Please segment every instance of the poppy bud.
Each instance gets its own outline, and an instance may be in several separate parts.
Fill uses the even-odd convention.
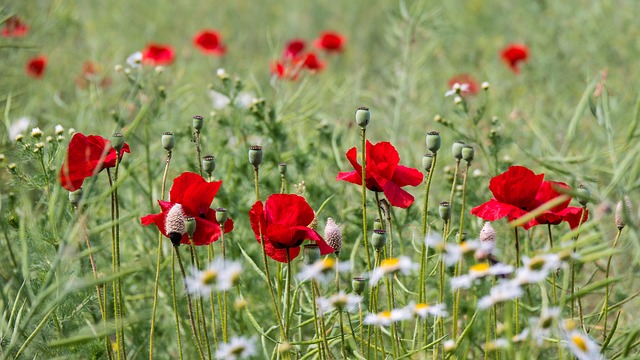
[[[440,148],[441,146],[441,140],[440,133],[436,131],[431,131],[427,133],[426,140],[426,144],[427,148],[433,153],[436,154]]]
[[[166,151],[172,151],[173,148],[175,144],[175,141],[174,136],[172,132],[164,132],[162,136],[161,142],[163,147]]]
[[[303,250],[303,258],[305,265],[309,265],[308,266],[313,264],[320,259],[320,250],[318,245],[314,244],[307,244],[309,245],[304,245]]]
[[[215,208],[216,214],[216,221],[221,225],[219,226],[224,226],[228,218],[227,208],[217,208],[216,210]]]
[[[184,220],[186,233],[187,233],[190,238],[192,238],[194,233],[195,233],[196,227],[196,223],[194,218],[192,217],[186,217]]]
[[[327,244],[333,248],[336,253],[339,253],[342,247],[342,234],[340,228],[332,218],[327,218],[327,220],[324,231],[324,238]]]
[[[211,176],[212,172],[214,171],[216,166],[215,157],[211,155],[208,155],[203,157],[203,170],[208,174],[206,175]]]
[[[260,146],[250,146],[248,155],[249,161],[253,166],[257,169],[262,162],[263,153],[262,152],[262,147]]]
[[[353,290],[357,295],[361,295],[365,288],[365,279],[361,277],[354,277],[352,280],[352,286]]]
[[[429,172],[431,168],[433,161],[433,154],[424,154],[422,158],[422,163],[423,169],[427,172]]]
[[[203,127],[203,121],[204,121],[202,116],[197,115],[193,117],[192,124],[193,127],[196,131],[200,131]]]
[[[451,214],[451,210],[450,203],[445,201],[446,202],[441,202],[439,206],[439,214],[441,219],[446,222],[450,220]]]
[[[625,195],[624,200],[618,202],[616,208],[615,217],[615,221],[616,225],[619,230],[623,229],[626,225],[626,219],[630,214],[632,210],[632,206],[629,197]]]
[[[359,107],[356,112],[356,122],[361,128],[365,129],[369,123],[370,121],[370,113],[368,108],[366,107]]]
[[[278,165],[278,167],[280,174],[284,176],[286,174],[287,170],[287,163],[285,162],[280,162]]]
[[[383,230],[383,225],[381,219],[377,218],[374,222],[374,230]]]
[[[496,232],[490,222],[485,222],[485,223],[479,234],[479,238],[481,245],[480,249],[476,251],[475,255],[477,260],[483,260],[493,253],[495,246]]]
[[[577,197],[578,202],[583,206],[587,206],[590,196],[590,190],[584,185],[579,185],[577,189],[578,196]]]
[[[84,189],[80,188],[74,191],[70,192],[69,193],[69,200],[71,204],[75,207],[77,207],[79,204],[83,195],[83,190]]]
[[[454,158],[458,159],[456,160],[461,160],[463,156],[462,155],[462,148],[466,145],[464,141],[459,140],[455,140],[452,146],[452,151]]]
[[[465,145],[462,149],[462,156],[464,160],[468,163],[470,163],[474,158],[474,149],[473,147],[469,145]]]
[[[386,231],[384,230],[374,230],[373,232],[372,239],[372,243],[373,247],[377,250],[380,250],[384,248],[386,244]]]
[[[117,152],[121,151],[124,145],[124,135],[121,133],[114,133],[111,138],[111,145]]]
[[[176,203],[168,212],[165,219],[165,229],[166,233],[174,246],[179,246],[180,243],[183,236],[186,232],[185,217],[182,205]]]

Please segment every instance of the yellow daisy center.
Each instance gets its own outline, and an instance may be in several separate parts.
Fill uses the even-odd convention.
[[[483,272],[487,271],[490,267],[491,266],[487,263],[479,263],[470,267],[470,272]]]
[[[386,272],[395,270],[398,267],[399,263],[399,259],[397,258],[388,258],[381,261],[380,268],[381,268],[386,271]]]
[[[334,259],[329,257],[325,257],[322,261],[322,266],[323,270],[327,270],[332,269],[335,265],[335,261]]]
[[[391,311],[387,311],[389,310],[385,311],[384,311],[379,314],[381,316],[379,317],[386,318],[390,318],[391,316]]]
[[[546,262],[544,258],[540,257],[534,257],[531,261],[529,265],[529,268],[532,270],[539,270],[544,266],[545,262]]]
[[[415,307],[416,310],[420,310],[429,308],[429,305],[425,303],[418,303],[420,304],[416,304]]]
[[[214,283],[217,277],[217,272],[211,270],[207,270],[203,272],[201,279],[202,283],[206,285],[210,285]]]
[[[577,334],[572,336],[572,340],[573,342],[581,351],[586,352],[587,352],[587,346],[586,342],[583,337]]]

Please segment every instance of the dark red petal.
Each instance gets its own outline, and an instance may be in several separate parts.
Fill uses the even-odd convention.
[[[525,167],[519,166],[511,166],[507,171],[491,179],[489,187],[495,198],[499,202],[512,205],[525,210],[532,210],[536,207],[533,203],[543,180],[545,174],[535,175],[532,171]]]
[[[366,169],[367,173],[375,174],[386,179],[392,179],[394,173],[400,159],[398,153],[391,143],[387,142],[380,142],[373,145],[367,141],[367,155],[366,153],[367,162]]]
[[[265,234],[272,244],[277,247],[287,247],[287,248],[300,246],[304,240],[307,240],[308,234],[307,232],[308,228],[303,226],[290,227],[278,224],[268,224]]]
[[[564,221],[568,222],[571,229],[575,229],[579,226],[582,215],[582,208],[578,207],[568,207],[557,214],[562,216]],[[583,223],[587,221],[589,215],[586,209],[585,210],[584,218],[582,220]]]
[[[207,245],[218,240],[221,234],[220,227],[215,220],[215,214],[213,214],[213,219],[211,216],[207,216],[207,218],[194,217],[196,224],[196,230],[193,236],[193,240],[195,245],[200,246]],[[188,235],[186,233],[182,239],[181,244],[190,244]]]
[[[359,185],[363,184],[362,183],[362,175],[359,173],[355,171],[350,171],[352,172],[341,172],[337,175],[336,180],[342,180],[353,183]]]
[[[265,245],[266,254],[273,259],[280,262],[285,263],[287,262],[287,250],[289,251],[289,256],[290,260],[295,259],[299,255],[300,249],[299,247],[293,247],[288,249],[281,248],[283,249],[278,249],[273,246],[270,242],[266,242]]]
[[[266,222],[268,225],[277,224],[289,227],[302,226],[307,226],[314,220],[314,212],[303,197],[292,194],[273,194],[266,200],[264,208]]]
[[[313,241],[315,241],[315,242],[319,247],[321,255],[324,255],[333,253],[336,251],[332,247],[325,242],[325,240],[320,237],[319,239]]]
[[[90,135],[90,137],[80,133],[75,133],[69,144],[67,154],[67,158],[60,171],[59,176],[60,184],[66,189],[70,191],[74,191],[81,187],[85,178],[95,175],[102,169],[102,163],[101,159],[108,153],[108,149],[106,148],[107,140],[99,136]]]
[[[264,237],[264,233],[266,230],[266,221],[264,216],[263,205],[261,201],[256,201],[252,207],[249,212],[251,226],[254,233],[258,242],[260,242],[260,232],[262,232]]]
[[[210,206],[222,183],[222,181],[207,182],[203,177],[198,174],[190,172],[184,172],[174,180],[170,193],[170,201],[182,204],[186,213],[192,216],[199,216],[207,213]]]
[[[155,224],[159,231],[165,236],[167,236],[165,229],[165,225],[167,212],[176,204],[167,201],[157,200],[161,208],[161,213],[157,214],[150,214],[140,218],[142,225],[146,226],[151,224]]]
[[[393,182],[397,185],[401,187],[409,185],[412,186],[417,186],[421,184],[423,179],[423,174],[416,169],[407,167],[402,165],[398,165],[395,170],[394,174],[391,180]]]
[[[535,199],[534,206],[539,207],[547,202],[552,200],[561,195],[561,193],[557,190],[562,188],[567,189],[571,189],[568,185],[562,182],[547,181],[543,181],[539,189]],[[561,211],[567,207],[571,200],[571,196],[567,200],[551,209],[549,211],[556,212]]]
[[[377,182],[381,186],[385,196],[386,196],[392,206],[403,208],[408,208],[414,201],[414,197],[406,191],[401,188],[396,184],[391,181],[388,181],[374,174],[374,178]]]
[[[358,161],[358,156],[356,147],[353,147],[347,151],[346,156],[348,160],[351,164],[354,169],[357,173],[361,174],[362,168]]]
[[[510,221],[526,214],[527,212],[519,208],[509,204],[505,204],[500,202],[495,199],[491,199],[491,200],[472,209],[470,213],[487,221],[495,221],[507,216],[508,216]]]

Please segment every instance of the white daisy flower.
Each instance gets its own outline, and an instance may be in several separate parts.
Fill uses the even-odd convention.
[[[224,79],[230,77],[224,68],[219,68],[216,70],[216,74],[220,79]]]
[[[483,349],[488,352],[492,351],[509,349],[510,343],[507,339],[503,338],[499,338],[482,345]]]
[[[143,56],[142,52],[139,51],[132,54],[127,58],[126,62],[129,67],[134,68],[138,68],[140,67],[142,62]]]
[[[243,269],[241,263],[236,261],[230,261],[226,260],[228,261],[222,263],[222,271],[218,273],[217,282],[217,287],[216,287],[218,291],[226,291],[230,289],[237,284]]]
[[[202,296],[206,296],[212,291],[226,291],[232,288],[237,282],[242,272],[242,267],[239,262],[231,261],[224,262],[221,258],[217,258],[209,264],[205,270],[201,271],[197,269],[192,269],[192,274],[186,278],[187,288],[190,293]]]
[[[600,346],[592,339],[579,330],[572,330],[564,333],[564,337],[567,342],[567,346],[575,357],[579,360],[595,360],[604,359],[600,351]]]
[[[444,96],[447,97],[457,94],[459,94],[462,92],[468,92],[470,87],[471,86],[467,83],[462,83],[455,82],[457,83],[454,83],[451,89],[446,92],[445,92]]]
[[[31,122],[31,119],[27,117],[21,117],[11,124],[8,131],[9,138],[12,140],[15,140],[17,136],[22,134],[25,130],[27,130]]]
[[[452,290],[460,288],[465,288],[467,289],[471,287],[474,281],[489,276],[507,275],[514,271],[514,267],[506,264],[498,263],[494,265],[490,265],[489,263],[483,262],[471,266],[468,274],[452,278],[450,279]]]
[[[523,257],[522,261],[524,266],[517,270],[515,281],[522,285],[542,282],[549,276],[552,271],[555,271],[565,264],[561,259],[560,255],[556,254],[546,254],[533,257],[534,258]]]
[[[485,296],[478,301],[478,307],[481,309],[485,309],[490,307],[495,304],[518,298],[523,295],[523,291],[519,284],[513,281],[506,281],[502,282],[491,288],[489,295]]]
[[[352,312],[358,309],[358,304],[362,303],[363,297],[353,294],[347,294],[341,290],[340,292],[331,296],[327,298],[318,298],[316,302],[320,315],[323,315],[334,310],[340,310],[350,312]]]
[[[36,127],[32,129],[31,134],[32,137],[38,139],[43,135],[43,132],[38,128],[40,127]]]
[[[256,351],[253,339],[249,339],[241,337],[237,337],[233,336],[228,343],[221,343],[218,350],[215,355],[216,359],[227,360],[245,359],[250,357],[256,355]]]
[[[297,276],[299,280],[303,281],[311,279],[325,283],[330,281],[335,278],[336,267],[338,271],[348,271],[350,268],[350,262],[336,262],[335,258],[331,257],[326,257],[319,260],[308,266],[306,266],[299,272]]]
[[[449,352],[453,351],[455,347],[455,341],[451,339],[447,340],[443,343],[443,345],[444,351],[448,353]]]
[[[464,255],[468,254],[472,254],[482,246],[478,240],[467,240],[469,241],[464,241],[458,244],[454,243],[448,243],[444,244],[445,250],[442,256],[443,256],[443,260],[446,266],[452,266],[456,264]]]
[[[428,247],[433,249],[437,251],[438,252],[443,252],[445,249],[445,244],[441,235],[437,233],[433,234],[430,234],[425,237],[425,243]]]
[[[541,311],[540,317],[532,317],[530,320],[530,324],[532,324],[532,336],[536,341],[537,345],[542,345],[544,337],[550,337],[553,326],[557,321],[559,317],[561,312],[560,308],[556,307],[549,308],[544,306]]]
[[[400,272],[405,275],[418,268],[419,266],[413,262],[412,262],[410,258],[405,256],[402,256],[397,258],[388,258],[381,261],[380,266],[377,267],[372,271],[370,279],[370,285],[375,286],[380,279],[384,276]]]
[[[364,320],[364,324],[369,325],[375,325],[388,326],[393,323],[402,321],[407,320],[412,318],[412,313],[405,308],[400,308],[398,309],[394,309],[390,311],[389,310],[377,313],[378,314],[370,313],[366,316]]]
[[[214,90],[210,90],[208,93],[210,98],[212,102],[212,105],[214,109],[222,109],[229,105],[231,101],[230,100],[227,96],[221,93]]]
[[[407,305],[405,309],[409,311],[415,316],[422,317],[420,318],[425,318],[429,316],[440,317],[444,317],[448,316],[448,312],[446,310],[446,304],[442,303],[431,305],[424,303],[420,303],[416,304],[410,303],[412,304]]]

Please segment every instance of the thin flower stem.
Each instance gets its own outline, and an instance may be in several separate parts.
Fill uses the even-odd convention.
[[[194,135],[196,147],[198,162],[199,173],[202,177],[203,176],[203,172],[201,155],[200,138],[200,131],[197,129],[194,130]]]
[[[286,178],[284,174],[281,174],[281,179],[280,194],[285,194],[286,182]]]
[[[218,348],[218,344],[217,329],[215,315],[215,304],[212,290],[210,290],[209,295],[210,304],[211,310],[211,331],[213,335],[214,343],[216,351]],[[212,263],[214,256],[213,242],[208,247],[208,263]]]
[[[319,323],[319,326],[321,334],[321,339],[326,351],[327,358],[331,359],[332,355],[329,346],[326,336],[327,332],[325,326],[324,319],[321,315],[318,319]],[[314,306],[316,306],[316,298],[320,296],[319,288],[317,283],[315,279],[312,279],[312,291],[314,294],[313,300],[314,302]]]
[[[339,324],[340,328],[341,340],[341,347],[343,358],[347,360],[347,355],[345,342],[344,325],[343,321],[342,310],[338,309]],[[336,294],[340,292],[340,288],[339,267],[339,251],[335,251],[335,256],[336,262],[335,266],[336,270],[336,275],[335,279],[336,283]]]
[[[107,169],[107,173],[111,190],[111,215],[112,259],[112,269],[115,275],[118,273],[119,265],[119,240],[117,234],[117,210],[116,212],[117,204],[117,191],[114,186],[114,178],[113,180],[109,169]],[[119,294],[119,278],[112,281],[114,304],[114,320],[116,331],[116,346],[117,351],[116,355],[118,360],[127,358],[124,355],[122,323]],[[116,158],[117,160],[120,154],[116,151]],[[118,162],[116,159],[116,170],[118,167]]]
[[[191,297],[187,287],[186,280],[186,273],[184,267],[179,250],[179,246],[174,246],[175,253],[178,260],[178,263],[182,276],[187,303],[188,313],[192,332],[194,336],[194,341],[199,354],[201,359],[206,359],[201,345],[201,341],[196,328],[195,319],[192,306]]]
[[[605,299],[603,310],[604,321],[603,328],[603,341],[607,339],[607,323],[609,308],[609,304],[610,288],[609,284],[606,284],[605,291]],[[608,257],[605,275],[605,281],[609,279],[610,268],[613,256],[613,253]],[[622,228],[619,228],[613,244],[611,249],[614,250],[619,240],[621,234]]]
[[[462,202],[460,220],[458,235],[458,243],[462,242],[463,237],[462,237],[464,226],[465,215],[466,201],[466,197],[467,177],[469,172],[470,162],[466,162],[466,167],[463,179]],[[453,339],[457,339],[458,321],[458,314],[461,290],[457,289],[454,294],[453,329]],[[462,270],[462,259],[456,264],[454,272],[454,276],[459,276]],[[459,159],[456,165],[456,169],[459,165]],[[453,192],[450,194],[453,195]],[[454,181],[455,184],[455,178]]]
[[[552,295],[554,300],[554,304],[557,304],[558,300],[557,299],[557,276],[555,271],[552,271]],[[554,245],[553,244],[553,239],[551,227],[551,224],[547,224],[548,226],[548,236],[549,240],[550,248],[553,252]]]
[[[444,303],[444,272],[444,262],[441,257],[438,261],[439,273],[439,294],[438,298],[439,303]],[[444,334],[444,322],[442,317],[438,317],[437,321],[437,338],[441,338]],[[447,238],[449,222],[445,220],[443,226],[443,238],[446,243]],[[442,348],[442,353],[444,356],[444,349],[443,344],[438,344],[435,348],[434,346],[435,351],[434,358],[437,358],[438,351]]]
[[[290,289],[292,282],[292,270],[290,252],[289,248],[286,249],[287,269],[287,274],[285,286],[285,310],[283,311],[285,318],[285,338],[287,339],[289,338],[290,322],[290,318],[288,315],[291,311],[291,293]]]
[[[316,300],[315,289],[312,282],[311,285],[311,297],[312,305],[314,320],[314,329],[319,339],[322,339],[322,332],[319,323],[320,318],[318,315],[318,310]],[[325,349],[323,341],[322,345],[318,346],[319,351],[320,359],[325,359],[324,353]]]
[[[20,268],[17,263],[14,253],[12,249],[12,245],[7,232],[7,228],[3,226],[3,231],[6,242],[6,247],[8,250],[13,267],[13,268],[17,269]]]
[[[118,298],[117,309],[118,314],[117,315],[120,319],[120,340],[118,344],[118,349],[122,351],[122,358],[127,359],[124,334],[123,306],[122,285],[122,277],[117,277],[117,294]],[[116,261],[117,271],[119,272],[121,263],[120,258],[120,226],[119,222],[120,216],[118,190],[118,185],[113,188],[113,194],[115,202],[115,228],[116,250]],[[116,151],[116,161],[114,175],[114,183],[117,184],[119,171],[121,160],[121,155],[120,151]]]
[[[44,158],[43,149],[40,149],[39,155],[38,158],[39,158],[43,173],[45,181],[45,192],[47,195],[47,197],[49,197],[50,187],[48,174],[46,168],[44,161]]]
[[[572,256],[571,265],[571,282],[570,286],[571,292],[570,291],[571,297],[571,317],[574,318],[575,316],[575,311],[576,297],[574,297],[575,289],[575,257],[576,256]],[[576,244],[578,240],[580,228],[584,220],[584,217],[586,213],[586,204],[582,209],[581,215],[578,227],[577,229],[578,233],[572,242],[574,242],[573,253],[575,255],[577,248]]]
[[[157,260],[156,272],[154,284],[154,294],[151,318],[151,322],[149,346],[149,359],[152,360],[153,358],[153,351],[156,313],[157,307],[159,283],[159,278],[161,266],[162,258],[162,234],[163,233],[159,232],[158,237]],[[161,199],[164,200],[168,171],[171,160],[172,152],[168,150],[167,157],[161,185]]]
[[[428,253],[428,248],[426,244],[428,212],[429,194],[433,174],[437,160],[437,153],[434,153],[433,156],[431,166],[427,176],[427,180],[425,186],[425,192],[423,209],[422,220],[422,245],[420,259],[419,288],[418,303],[426,303],[426,268]],[[428,339],[428,327],[429,321],[425,318],[423,329],[423,343],[427,345]]]
[[[515,243],[516,259],[515,268],[518,269],[520,264],[520,256],[519,241],[517,227],[514,228]],[[517,297],[515,300],[515,311],[514,322],[515,334],[519,334],[519,300]]]
[[[211,348],[207,333],[206,332],[206,318],[204,312],[204,306],[202,297],[198,297],[197,302],[195,307],[196,311],[195,316],[198,322],[197,331],[198,329],[198,335],[202,342],[203,337],[205,343],[208,355],[208,358],[211,358]],[[200,269],[199,259],[197,255],[193,237],[189,236],[190,246],[190,251],[192,266],[197,269]]]
[[[175,260],[176,256],[175,253],[172,255],[171,268],[171,274],[173,306],[175,323],[176,326],[177,342],[179,353],[179,359],[182,360],[183,358],[183,352],[181,336],[180,328],[180,324],[178,312],[176,285],[175,276]]]
[[[361,354],[365,355],[364,354],[365,352],[364,339],[364,335],[363,314],[363,310],[361,301],[358,305],[359,324],[360,330],[360,336]]]
[[[363,242],[365,249],[367,265],[367,271],[370,273],[372,269],[371,264],[370,253],[368,241],[367,224],[366,192],[367,188],[366,187],[366,129],[362,127],[361,132],[361,145],[362,149],[361,154],[361,169],[362,177],[361,181],[362,201]]]
[[[228,295],[226,289],[223,292],[223,309],[221,323],[222,321],[223,333],[223,341],[228,343],[228,318],[227,320],[228,312]],[[226,266],[226,257],[224,229],[224,224],[220,224],[221,232],[221,248],[222,252],[223,262]]]
[[[460,159],[456,159],[456,165],[454,171],[452,182],[451,190],[450,192],[449,203],[453,214],[453,202],[456,184],[457,184],[457,179],[459,171],[460,165]]]

